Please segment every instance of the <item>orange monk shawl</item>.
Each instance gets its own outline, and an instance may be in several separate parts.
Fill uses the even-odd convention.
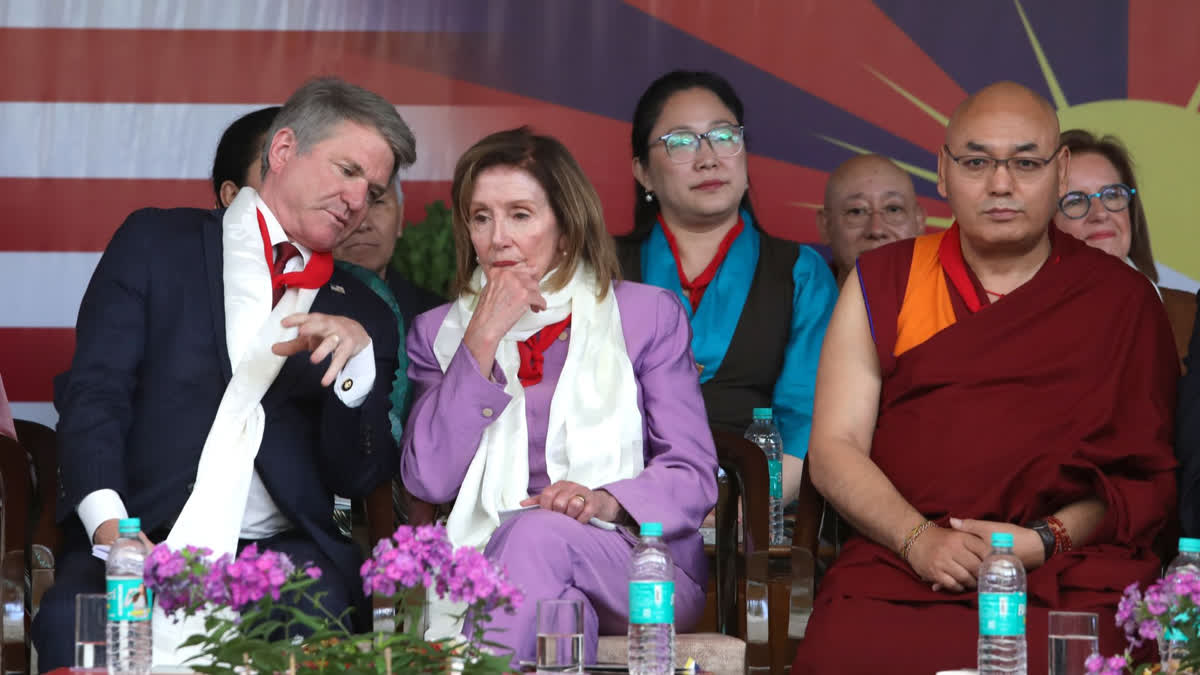
[[[893,354],[897,357],[957,322],[947,282],[953,285],[969,311],[973,314],[987,304],[972,282],[962,255],[959,240],[959,226],[956,222],[945,231],[921,236],[915,239],[906,288],[897,322],[897,334]]]
[[[939,261],[938,251],[948,231],[944,231],[915,238],[908,280],[897,323],[897,336],[892,355],[897,356],[921,344],[956,321],[943,268]]]

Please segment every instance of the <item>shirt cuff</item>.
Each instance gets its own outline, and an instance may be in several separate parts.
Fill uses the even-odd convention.
[[[373,342],[370,342],[356,355],[348,360],[335,381],[335,390],[336,394],[343,404],[350,408],[357,408],[363,403],[372,390],[376,375]]]
[[[100,489],[88,494],[79,504],[76,510],[83,524],[89,542],[93,542],[95,532],[101,524],[112,519],[123,519],[129,517],[126,508],[121,498],[115,490],[109,489]]]

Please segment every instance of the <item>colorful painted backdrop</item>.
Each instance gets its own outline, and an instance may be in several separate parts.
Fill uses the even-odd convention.
[[[1167,284],[1194,289],[1200,276],[1200,249],[1192,232],[1197,206],[1200,142],[1200,4],[1189,0],[1086,0],[961,2],[952,0],[340,0],[0,0],[0,201],[0,370],[17,416],[53,421],[51,376],[68,367],[79,300],[101,251],[124,215],[139,206],[212,205],[207,179],[216,142],[225,125],[248,110],[282,101],[302,80],[335,73],[392,99],[417,134],[420,159],[405,175],[406,217],[419,219],[425,202],[445,198],[457,154],[486,132],[527,123],[565,140],[599,188],[612,232],[628,230],[632,196],[628,120],[639,93],[654,77],[671,68],[712,69],[731,79],[746,102],[752,188],[766,229],[796,240],[815,240],[814,215],[828,172],[855,153],[886,153],[913,174],[923,204],[939,225],[950,215],[934,189],[935,158],[949,113],[968,93],[999,79],[1013,79],[1039,90],[1057,105],[1064,127],[1080,126],[1124,136],[1137,159],[1155,250]]]

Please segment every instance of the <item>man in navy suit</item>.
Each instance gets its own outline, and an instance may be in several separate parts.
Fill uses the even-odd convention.
[[[293,94],[278,115],[264,147],[261,192],[245,187],[227,210],[147,209],[133,213],[115,234],[98,265],[81,305],[74,362],[57,387],[60,487],[58,517],[67,534],[53,586],[44,597],[32,631],[42,671],[71,664],[75,594],[104,591],[104,563],[91,554],[92,545],[113,543],[119,518],[138,515],[150,540],[231,550],[253,542],[323,568],[324,606],[335,613],[364,604],[357,572],[361,560],[354,543],[340,535],[332,519],[332,495],[362,496],[395,473],[399,456],[388,425],[389,397],[398,349],[396,320],[386,303],[352,276],[333,266],[330,251],[359,226],[372,203],[388,190],[397,170],[415,162],[415,139],[392,105],[374,94],[334,78],[310,82]],[[369,624],[369,613],[358,611],[355,623]]]

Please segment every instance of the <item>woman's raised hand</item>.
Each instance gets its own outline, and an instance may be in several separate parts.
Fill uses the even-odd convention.
[[[484,376],[490,376],[493,367],[496,350],[500,341],[527,311],[541,311],[547,308],[547,303],[539,288],[539,280],[528,267],[522,264],[501,267],[483,266],[488,282],[481,291],[478,303],[464,334],[463,343],[475,358]]]

